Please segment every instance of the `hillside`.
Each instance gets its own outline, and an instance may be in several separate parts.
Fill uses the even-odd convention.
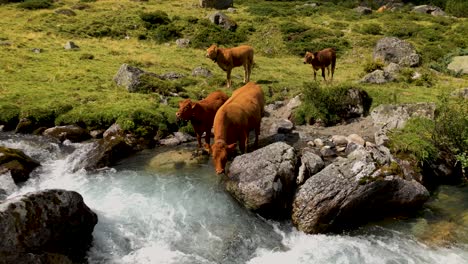
[[[12,124],[25,117],[42,124],[56,125],[77,123],[90,129],[105,128],[117,121],[126,129],[147,136],[179,129],[174,114],[179,100],[183,97],[198,99],[217,89],[225,89],[225,73],[214,63],[205,57],[205,50],[213,41],[225,47],[241,44],[251,44],[255,50],[255,64],[251,79],[261,84],[267,96],[267,102],[286,99],[301,93],[305,82],[312,82],[311,66],[302,64],[304,51],[332,46],[339,50],[333,85],[321,83],[326,88],[348,83],[357,83],[365,73],[363,69],[372,67],[372,50],[377,40],[385,36],[396,36],[412,43],[423,58],[423,64],[418,69],[407,69],[400,81],[381,85],[357,84],[373,98],[373,107],[383,103],[434,101],[441,95],[468,86],[468,77],[446,71],[444,67],[451,56],[466,53],[468,42],[468,24],[465,18],[443,17],[412,13],[406,6],[396,11],[359,15],[352,6],[336,5],[327,1],[320,1],[318,6],[305,5],[306,1],[291,1],[285,2],[244,0],[234,2],[235,13],[224,12],[239,25],[235,32],[227,31],[210,24],[207,17],[217,10],[198,8],[198,1],[192,0],[128,1],[106,0],[90,1],[64,0],[54,2],[46,9],[24,9],[17,3],[0,5],[0,124]],[[124,63],[158,74],[173,72],[184,74],[186,78],[162,84],[180,89],[179,97],[169,97],[167,105],[162,103],[157,93],[129,93],[122,87],[117,86],[112,79],[120,67]],[[212,78],[192,77],[192,70],[200,65],[214,73]],[[233,88],[242,86],[242,68],[234,68],[233,73]],[[189,48],[178,48],[174,40],[181,37],[191,39]],[[423,81],[413,82],[409,78],[415,70],[423,74]],[[64,50],[66,41],[74,41],[80,48],[76,50]],[[32,52],[34,48],[41,49],[39,53]],[[165,20],[159,24],[154,18]]]

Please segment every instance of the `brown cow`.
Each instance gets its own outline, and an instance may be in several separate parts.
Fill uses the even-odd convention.
[[[314,72],[314,81],[316,81],[316,73],[320,68],[322,71],[322,75],[325,81],[326,81],[324,69],[327,68],[328,75],[330,78],[330,64],[331,66],[331,80],[333,80],[334,70],[335,72],[336,56],[336,51],[332,48],[328,48],[317,52],[306,52],[304,59],[304,64],[311,64]]]
[[[238,47],[228,48],[220,48],[213,44],[207,50],[206,57],[212,60],[217,63],[220,68],[227,72],[227,87],[230,88],[232,83],[231,82],[231,72],[234,67],[244,66],[244,83],[249,82],[253,63],[254,50],[251,46],[243,45]]]
[[[378,13],[382,13],[389,9],[386,5],[384,5],[379,8],[378,9],[376,12]]]
[[[190,120],[196,134],[199,149],[201,146],[201,137],[204,131],[205,133],[205,141],[208,145],[210,143],[211,129],[213,125],[213,121],[216,113],[219,108],[223,105],[228,98],[226,94],[221,91],[215,91],[207,96],[206,98],[197,102],[193,102],[189,99],[179,102],[179,109],[176,115],[179,118],[185,120]]]
[[[249,132],[254,129],[255,131],[255,146],[258,146],[258,137],[260,133],[260,125],[264,110],[264,95],[261,87],[253,82],[250,82],[236,90],[230,98],[218,111],[215,116],[213,129],[214,131],[214,144],[210,146],[210,151],[212,155],[215,168],[217,174],[224,173],[228,157],[228,153],[236,149],[236,143],[239,142],[239,148],[243,154],[246,152],[249,138]]]

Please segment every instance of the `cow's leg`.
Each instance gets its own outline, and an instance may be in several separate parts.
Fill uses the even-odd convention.
[[[208,144],[210,144],[211,130],[210,128],[209,130],[205,131],[205,142]]]
[[[314,74],[314,81],[316,81],[316,73],[315,69],[313,70]]]
[[[233,69],[228,69],[227,72],[227,87],[230,88],[231,88],[231,70]]]
[[[248,133],[247,131],[247,135],[244,130],[239,137],[239,148],[241,152],[241,153],[245,154],[247,152],[248,140]]]
[[[243,82],[244,84],[248,82],[248,64],[246,63],[242,66],[244,66],[244,78]]]
[[[253,64],[254,63],[250,62],[246,65],[248,65],[247,74],[247,82],[251,81],[250,80],[251,73],[253,65]]]
[[[201,148],[201,134],[197,133],[196,134],[198,144],[198,148]]]
[[[323,76],[324,81],[326,81],[325,72],[325,67],[323,67],[321,68],[322,74],[322,78]]]

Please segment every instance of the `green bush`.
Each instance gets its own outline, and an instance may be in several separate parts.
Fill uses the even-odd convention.
[[[376,70],[383,70],[384,66],[385,66],[383,62],[384,61],[378,60],[376,61],[372,60],[368,60],[364,65],[364,72],[366,73],[370,73],[375,71]]]
[[[405,39],[413,36],[417,33],[424,28],[424,27],[417,24],[413,22],[406,20],[402,20],[404,21],[396,21],[390,24],[386,25],[384,32],[386,36],[392,36]]]
[[[152,34],[155,41],[159,43],[162,43],[179,38],[182,34],[181,33],[181,29],[180,29],[176,26],[172,24],[167,24],[169,25],[162,25],[156,28]]]
[[[420,162],[428,162],[436,160],[438,152],[438,150],[434,143],[432,138],[434,130],[434,123],[432,120],[425,118],[413,118],[408,120],[404,128],[390,131],[388,134],[390,140],[389,143],[389,148],[398,155],[403,155],[408,156],[414,160]]]
[[[31,10],[44,9],[52,7],[52,1],[50,0],[25,0],[24,2],[19,4],[18,7],[19,8]]]
[[[171,23],[171,19],[169,17],[167,13],[158,10],[153,12],[140,14],[140,18],[145,22],[144,25],[147,29],[151,29],[159,27],[161,25],[166,25],[170,23]]]
[[[349,106],[353,104],[349,95],[351,89],[356,90],[363,95],[364,100],[363,104],[364,108],[364,114],[367,114],[371,104],[372,100],[365,91],[353,85],[344,83],[339,85],[323,88],[316,82],[304,83],[302,91],[303,96],[301,105],[294,113],[294,119],[297,124],[312,124],[320,120],[322,122],[326,125],[332,125],[342,121],[347,118],[349,118]]]
[[[364,23],[366,24],[359,25],[356,27],[356,31],[362,34],[378,35],[382,33],[382,28],[379,24],[375,23]]]
[[[247,34],[251,28],[243,26],[238,27],[235,31],[226,30],[220,27],[209,22],[201,22],[194,26],[188,34],[192,35],[191,42],[191,46],[195,48],[208,48],[211,44],[215,43],[220,46],[224,45],[229,46],[237,45],[241,43],[246,41],[249,34]]]
[[[468,17],[468,2],[465,0],[447,0],[445,9],[448,13],[458,17]]]

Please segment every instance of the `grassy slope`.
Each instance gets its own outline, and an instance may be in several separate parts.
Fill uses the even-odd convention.
[[[137,65],[148,71],[160,74],[170,71],[176,71],[190,76],[193,68],[200,66],[210,69],[216,77],[210,79],[189,77],[196,81],[186,87],[192,97],[220,88],[224,89],[225,74],[217,65],[205,58],[203,49],[181,49],[176,47],[174,41],[160,45],[150,40],[137,40],[137,34],[144,29],[139,25],[128,31],[129,39],[121,37],[92,38],[73,32],[77,25],[92,25],[91,21],[97,21],[119,17],[114,24],[117,28],[122,23],[137,21],[139,13],[163,10],[171,17],[178,16],[183,18],[190,16],[202,19],[214,11],[196,7],[198,2],[193,0],[173,1],[166,0],[143,2],[101,0],[89,4],[92,8],[84,10],[75,10],[78,16],[72,17],[55,14],[53,10],[43,10],[31,11],[18,9],[15,5],[0,5],[0,40],[11,42],[12,46],[0,46],[0,109],[5,106],[18,106],[20,116],[33,116],[43,112],[55,111],[56,123],[68,123],[82,121],[92,127],[106,126],[116,120],[127,123],[127,128],[136,129],[135,112],[140,113],[143,119],[156,119],[146,123],[156,125],[166,119],[173,121],[177,99],[171,99],[168,107],[160,105],[158,96],[154,94],[130,94],[122,87],[117,87],[112,79],[122,63]],[[270,101],[289,97],[299,93],[304,81],[312,81],[312,71],[310,65],[303,65],[301,57],[289,54],[277,25],[294,20],[309,26],[322,26],[331,29],[338,22],[351,46],[339,54],[335,78],[335,83],[356,82],[363,74],[363,65],[371,59],[373,45],[381,36],[358,34],[352,29],[365,22],[383,24],[392,19],[393,14],[385,14],[387,20],[382,21],[378,14],[360,18],[350,10],[342,8],[330,9],[307,16],[300,15],[268,17],[252,15],[252,7],[284,5],[284,3],[243,0],[236,4],[237,12],[229,15],[241,25],[251,23],[256,29],[244,43],[253,45],[256,51],[252,80],[262,83]],[[444,74],[434,75],[435,85],[431,87],[417,86],[405,83],[393,83],[382,85],[362,85],[374,99],[374,106],[384,103],[427,101],[435,101],[441,93],[468,86],[468,77],[456,78]],[[233,72],[234,87],[241,86],[243,70],[237,67]],[[81,47],[79,51],[65,51],[62,46],[71,39]],[[63,0],[54,7],[69,8],[79,1]],[[435,22],[419,18],[416,22],[430,28]],[[466,25],[466,20],[453,20],[444,29],[462,24]],[[419,51],[425,47],[425,41],[412,40]],[[79,59],[84,54],[94,54],[94,60]],[[45,52],[38,54],[31,52],[31,48],[42,48]],[[160,112],[167,113],[161,117]]]

